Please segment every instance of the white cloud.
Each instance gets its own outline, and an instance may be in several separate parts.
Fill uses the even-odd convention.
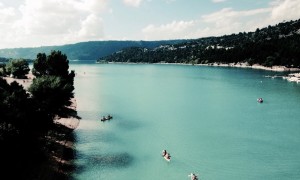
[[[1,48],[30,46],[53,45],[78,42],[78,40],[84,41],[87,40],[98,40],[104,38],[103,27],[103,21],[100,16],[102,12],[106,11],[106,0],[63,0],[65,1],[57,0],[45,0],[41,1],[31,0],[25,0],[18,8],[6,7],[0,4],[0,36],[2,43],[6,47],[0,47]],[[17,19],[16,13],[19,15]]]
[[[0,2],[0,24],[2,24],[0,25],[9,23],[15,18],[16,12],[15,14],[15,9],[11,7],[6,7],[2,4]]]
[[[224,8],[220,10],[206,15],[202,15],[200,19],[195,19],[188,21],[175,21],[162,25],[149,25],[141,30],[146,40],[167,39],[190,38],[197,38],[211,36],[217,36],[234,33],[243,32],[255,31],[256,28],[260,28],[265,27],[269,25],[274,25],[283,21],[284,20],[294,20],[300,18],[300,4],[299,0],[275,0],[270,3],[269,7],[256,9],[244,10],[240,11],[232,8]],[[221,0],[216,0],[213,2],[221,2]]]
[[[124,3],[129,6],[137,7],[141,4],[142,0],[123,0]]]
[[[214,36],[228,34],[241,32],[246,31],[252,31],[259,27],[266,25],[266,21],[265,18],[268,17],[271,11],[271,8],[256,9],[243,11],[236,11],[231,8],[225,8],[217,12],[206,15],[203,15],[201,19],[202,22],[206,23],[206,28],[204,29],[199,28],[197,32],[198,36],[209,36],[213,35]],[[259,21],[256,20],[259,19]]]
[[[172,17],[173,21],[168,21],[163,24],[152,24],[144,26],[139,33],[133,31],[135,23],[129,22],[132,27],[130,32],[120,30],[119,34],[114,34],[106,35],[104,32],[104,21],[114,20],[118,14],[122,14],[122,9],[118,7],[109,7],[109,0],[44,0],[40,1],[32,0],[2,0],[0,3],[0,48],[37,46],[46,45],[56,45],[70,43],[74,43],[80,41],[108,39],[122,39],[115,37],[125,36],[129,39],[157,40],[164,39],[197,38],[209,36],[215,36],[240,32],[245,31],[253,31],[258,28],[276,24],[285,20],[294,20],[300,18],[300,0],[272,0],[267,7],[258,9],[240,10],[228,7],[203,15],[200,14],[202,10],[199,10],[198,18],[191,19],[183,21],[176,19],[176,16]],[[129,6],[138,7],[144,2],[153,2],[153,0],[122,0],[123,3]],[[228,0],[210,0],[215,3],[227,1]],[[164,3],[173,2],[177,0],[163,0]],[[110,15],[108,19],[105,19],[104,13]],[[119,26],[112,23],[115,29]],[[149,6],[154,3],[147,3]],[[167,16],[161,19],[166,20]],[[150,18],[146,16],[145,20]]]
[[[192,21],[174,21],[170,23],[158,26],[151,24],[144,28],[143,29],[142,31],[144,35],[145,39],[153,40],[166,39],[173,39],[177,37],[185,37],[188,32],[188,30],[194,26],[196,22]]]
[[[235,33],[243,31],[250,31],[254,30],[258,27],[261,27],[266,24],[265,20],[261,19],[258,24],[257,18],[264,17],[270,14],[271,8],[249,10],[247,11],[236,11],[231,8],[225,8],[218,11],[210,14],[204,15],[198,20],[184,21],[174,21],[170,23],[163,25],[157,26],[153,25],[149,25],[141,30],[147,40],[168,39],[191,38],[197,38],[211,36],[215,36]]]
[[[218,23],[225,23],[228,21],[238,20],[238,19],[249,16],[253,16],[261,14],[270,12],[271,9],[269,8],[262,9],[258,9],[243,11],[236,11],[231,8],[225,8],[217,12],[202,16],[202,20],[205,22],[212,23],[220,24]]]
[[[274,25],[285,20],[294,20],[300,18],[300,0],[275,0],[271,2],[269,7],[265,8],[248,10],[242,11],[238,11],[231,8],[224,8],[219,11],[209,14],[202,16],[200,22],[205,23],[205,27],[199,27],[194,33],[193,37],[217,36],[220,35],[236,33],[246,31],[253,31],[257,28],[261,28],[270,25]]]
[[[212,0],[213,3],[219,3],[227,1],[228,0]]]
[[[298,0],[281,0],[279,1],[277,0],[272,3],[273,7],[272,11],[271,16],[272,21],[277,22],[279,22],[285,20],[295,20],[300,18],[300,1]]]
[[[88,12],[92,13],[96,13],[96,14],[100,12],[106,11],[108,9],[107,6],[107,1],[109,0],[82,0],[81,3],[77,3],[78,8],[80,9],[80,8]],[[75,0],[71,0],[73,1]]]
[[[81,28],[79,32],[78,31],[78,35],[81,39],[86,40],[95,40],[99,38],[104,36],[103,29],[103,22],[102,18],[95,16],[97,15],[91,14],[86,19],[82,21],[81,26]]]

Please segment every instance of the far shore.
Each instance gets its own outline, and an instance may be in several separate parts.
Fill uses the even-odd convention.
[[[161,62],[157,63],[152,63],[154,64],[176,65],[203,66],[225,67],[242,68],[248,68],[262,70],[278,72],[286,72],[290,73],[286,76],[282,76],[282,78],[287,80],[290,82],[295,82],[299,83],[300,81],[300,73],[296,73],[296,72],[300,72],[300,68],[288,68],[284,66],[276,66],[268,67],[257,64],[250,65],[247,63],[220,63],[214,62],[216,63],[200,64],[180,63],[168,63]],[[124,62],[109,62],[109,64],[151,64],[151,63],[147,63],[141,62],[143,63]]]
[[[265,70],[269,71],[286,72],[295,72],[300,71],[300,68],[288,68],[284,66],[274,66],[268,67],[257,64],[250,65],[247,63],[220,63],[214,62],[216,63],[200,64],[182,63],[167,63],[163,62],[155,63],[149,63],[143,62],[139,63],[129,62],[108,62],[108,64],[159,64],[174,65],[178,65],[203,66],[208,66],[225,67],[229,67],[244,68],[248,68]],[[99,63],[97,64],[101,64],[103,63]]]
[[[300,71],[300,68],[288,68],[284,66],[275,66],[269,67],[263,66],[259,64],[256,64],[250,65],[247,63],[220,63],[214,62],[216,63],[200,64],[194,64],[176,63],[155,63],[158,64],[171,64],[186,65],[203,66],[207,66],[224,67],[228,67],[243,68],[247,68],[258,69],[270,71],[283,72],[296,72]]]

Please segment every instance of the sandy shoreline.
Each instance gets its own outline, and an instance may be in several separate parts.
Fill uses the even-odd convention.
[[[253,64],[251,67],[248,63],[229,63],[227,64],[223,63],[219,63],[201,64],[193,64],[175,63],[155,63],[158,64],[169,64],[182,65],[186,65],[203,66],[207,66],[220,67],[224,67],[243,68],[248,68],[262,70],[278,72],[294,72],[292,73],[290,73],[286,76],[282,76],[282,78],[287,80],[290,82],[295,82],[299,83],[300,81],[300,73],[295,73],[296,72],[300,72],[300,68],[288,68],[284,66],[276,66],[268,67],[257,64]]]
[[[216,63],[202,64],[196,64],[176,63],[165,63],[161,62],[159,63],[155,63],[153,64],[171,65],[175,65],[202,66],[224,67],[243,68],[248,68],[262,70],[278,72],[294,72],[292,73],[291,73],[286,76],[282,76],[282,78],[287,80],[290,82],[295,82],[299,83],[300,81],[300,73],[294,73],[296,72],[300,72],[300,68],[288,68],[284,66],[275,66],[269,67],[263,66],[259,64],[254,64],[250,66],[248,63],[220,63],[214,62]],[[138,63],[118,62],[111,62],[108,64],[151,64],[149,63]]]
[[[218,66],[229,67],[246,68],[258,69],[270,71],[283,72],[287,72],[300,71],[300,69],[298,68],[288,68],[284,66],[276,66],[268,67],[257,64],[254,64],[251,66],[246,63],[239,63],[235,64],[235,63],[224,64],[220,64],[214,63],[213,66]]]
[[[295,72],[300,71],[300,68],[288,68],[284,66],[276,66],[268,67],[257,64],[250,65],[247,63],[219,63],[215,62],[215,63],[202,64],[198,64],[180,63],[165,63],[161,62],[157,63],[142,63],[124,62],[110,62],[107,64],[159,64],[172,65],[176,65],[201,66],[208,66],[223,67],[227,67],[244,68],[248,68],[265,70],[269,71],[286,72]]]
[[[175,63],[154,63],[157,64],[168,64],[185,65],[203,66],[224,67],[228,67],[241,68],[247,68],[258,69],[270,71],[283,72],[295,72],[300,71],[300,69],[298,68],[288,68],[284,66],[276,66],[268,67],[257,64],[253,64],[251,67],[248,63],[220,63],[214,62],[216,63],[202,64],[193,64]]]
[[[219,64],[215,63],[212,66],[230,67],[245,68],[259,69],[268,71],[283,72],[299,72],[300,70],[299,68],[288,68],[284,66],[277,66],[267,67],[257,64],[255,64],[251,66],[246,63],[238,63],[236,64],[232,63],[226,64]],[[296,83],[300,82],[300,73],[290,73],[286,76],[282,76],[282,78],[287,80],[290,82],[296,82]]]
[[[28,78],[24,79],[18,79],[10,77],[4,77],[2,78],[6,80],[8,84],[10,84],[14,81],[15,81],[19,84],[23,86],[25,90],[27,90],[31,84],[34,77],[33,74],[30,73],[25,76]]]
[[[59,124],[63,125],[68,128],[74,130],[79,126],[79,123],[80,121],[76,115],[76,114],[73,115],[66,118],[64,117],[60,117],[56,116],[54,120],[54,122]],[[74,109],[72,110],[76,111],[77,105],[76,99],[74,98],[72,98],[71,101],[72,102],[70,106],[67,108]]]

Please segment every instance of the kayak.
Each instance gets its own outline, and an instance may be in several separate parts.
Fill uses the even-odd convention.
[[[171,160],[171,156],[169,154],[165,154],[167,155],[163,156],[165,160],[169,162]],[[168,157],[168,155],[169,155],[169,156]]]
[[[197,175],[196,175],[192,173],[191,174],[187,176],[191,177],[191,180],[198,180],[198,179]]]
[[[169,162],[170,162],[171,159],[166,157],[165,155],[164,158],[164,159]]]

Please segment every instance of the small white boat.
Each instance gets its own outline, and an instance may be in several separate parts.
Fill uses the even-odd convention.
[[[170,161],[171,159],[171,157],[169,153],[165,150],[162,151],[162,156],[165,160]]]
[[[259,98],[258,97],[257,102],[262,103],[263,103],[263,99],[261,98]]]
[[[192,180],[198,180],[198,176],[196,174],[192,173],[189,175],[188,175],[191,179]]]
[[[162,157],[164,157],[167,153],[166,149],[165,151],[164,149],[162,152]]]
[[[108,117],[103,116],[101,119],[101,121],[104,121],[102,122],[109,120],[111,120],[113,117],[110,115],[106,116]]]
[[[166,156],[168,155],[164,156],[164,159],[169,162],[170,162],[171,159],[170,156]]]
[[[168,153],[167,153],[163,156],[165,160],[169,162],[171,159],[171,155]]]

